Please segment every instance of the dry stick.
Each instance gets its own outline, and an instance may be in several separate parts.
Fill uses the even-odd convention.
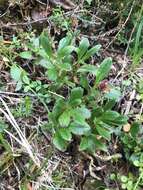
[[[141,108],[139,113],[140,117],[143,112],[143,104],[142,102],[141,107]]]
[[[136,94],[136,90],[132,90],[134,91],[131,93],[129,101],[127,101],[127,104],[126,109],[124,115],[128,115],[132,104],[132,100],[134,99]]]
[[[26,22],[16,23],[10,23],[12,24],[9,23],[5,25],[2,23],[1,22],[1,27],[9,28],[10,27],[21,26],[25,26],[37,23],[37,22],[41,22],[48,21],[49,23],[50,19],[49,17],[43,17],[45,18],[41,18],[33,21]],[[84,11],[82,10],[78,11],[74,11],[74,13],[79,13]],[[69,11],[65,13],[62,15],[66,15],[65,16],[69,14],[71,11]]]
[[[35,23],[44,21],[48,21],[50,19],[48,17],[44,17],[46,18],[42,18],[37,20],[27,22],[19,23],[10,24],[4,25],[2,23],[2,27],[7,27],[20,26],[25,26],[30,25]]]
[[[34,94],[26,93],[20,93],[10,92],[0,91],[0,95],[6,95],[11,96],[9,95],[14,96],[22,96],[25,97],[23,96],[35,97],[33,98],[37,97],[38,99],[38,95]],[[49,93],[58,97],[60,97],[60,98],[64,99],[66,98],[61,95],[56,93],[49,90],[48,89],[48,93]],[[44,95],[40,95],[40,97],[44,97]]]
[[[23,146],[23,142],[22,144],[21,141],[11,133],[5,129],[4,130],[5,132],[17,142],[22,146]],[[0,110],[2,113],[1,107]]]
[[[17,139],[18,142],[23,146],[24,146],[29,154],[29,155],[33,161],[36,165],[36,166],[40,167],[40,162],[38,158],[33,155],[32,148],[31,146],[22,132],[19,127],[17,123],[9,109],[7,105],[1,97],[0,98],[0,99],[4,106],[7,111],[7,113],[1,108],[0,107],[0,111],[4,114],[7,119],[12,125],[18,134],[20,138],[20,140]],[[10,136],[13,137],[13,135],[9,133]],[[22,143],[20,141],[21,139]]]
[[[4,95],[13,96],[27,96],[32,97],[36,97],[38,96],[33,94],[27,93],[20,93],[10,92],[4,91],[0,91],[0,95]]]
[[[107,45],[104,51],[108,49],[109,47],[115,40],[119,34],[123,29],[126,25],[130,17],[133,10],[134,4],[135,4],[135,0],[134,0],[131,7],[130,11],[127,18],[123,24],[118,32],[113,39],[108,45],[108,47]]]
[[[11,3],[6,9],[6,11],[2,14],[0,15],[0,19],[1,18],[7,14],[11,5]]]
[[[4,131],[11,136],[13,138],[21,145],[26,148],[27,151],[32,159],[36,165],[37,165],[35,161],[36,161],[33,155],[31,148],[29,144],[26,144],[28,143],[24,141],[26,140],[24,140],[16,126],[14,124],[10,117],[5,111],[0,108],[0,110],[5,116],[9,122],[10,122],[17,132],[20,138],[20,140],[17,138],[12,134],[6,130]]]

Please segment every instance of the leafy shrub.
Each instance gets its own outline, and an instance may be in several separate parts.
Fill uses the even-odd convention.
[[[106,141],[110,141],[113,132],[115,127],[121,126],[127,123],[127,118],[117,112],[112,110],[115,104],[120,98],[120,93],[116,88],[111,86],[104,80],[108,75],[111,69],[112,63],[112,58],[107,58],[103,60],[99,67],[88,63],[90,58],[96,54],[99,54],[101,46],[97,45],[91,48],[88,39],[84,38],[80,41],[79,46],[75,46],[75,40],[72,34],[69,34],[59,42],[58,47],[54,49],[56,46],[48,36],[46,32],[44,31],[39,38],[33,38],[27,46],[29,50],[20,53],[19,56],[24,59],[30,59],[32,63],[38,66],[39,68],[44,69],[44,74],[49,82],[43,85],[40,81],[32,81],[26,71],[17,65],[15,64],[11,66],[11,76],[17,82],[16,90],[23,88],[25,92],[30,91],[35,92],[48,111],[48,126],[51,130],[53,135],[53,143],[60,151],[65,151],[72,140],[74,135],[80,137],[80,141],[79,150],[87,150],[94,152],[96,149],[107,150]],[[51,103],[49,108],[47,103]]]

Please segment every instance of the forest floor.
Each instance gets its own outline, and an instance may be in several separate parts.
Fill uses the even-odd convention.
[[[39,0],[23,1],[14,0],[6,3],[0,1],[0,111],[0,190],[90,190],[94,189],[103,190],[119,190],[123,189],[132,190],[139,190],[143,189],[143,128],[142,130],[143,117],[142,113],[143,107],[143,73],[142,46],[139,50],[139,40],[143,40],[140,36],[140,28],[137,32],[138,36],[135,35],[136,28],[132,26],[131,21],[135,5],[134,1],[130,1],[124,13],[117,6],[124,6],[122,3],[115,6],[113,3],[98,1],[93,2],[80,0],[75,1],[61,0],[47,1]],[[99,83],[100,94],[96,101],[97,105],[104,108],[106,100],[100,96],[107,93],[111,100],[119,99],[115,103],[110,113],[121,114],[128,121],[124,124],[115,124],[115,118],[110,121],[113,125],[110,132],[111,136],[107,133],[106,128],[102,131],[95,131],[96,136],[100,147],[100,141],[106,145],[107,149],[101,148],[97,148],[95,154],[90,151],[79,150],[79,145],[80,137],[73,132],[73,136],[65,151],[62,151],[61,144],[53,143],[53,129],[50,128],[49,123],[50,117],[48,115],[54,107],[54,100],[53,96],[69,99],[69,92],[72,87],[74,81],[76,87],[81,86],[78,77],[74,76],[71,83],[64,84],[61,89],[52,91],[57,88],[54,82],[55,73],[52,73],[51,80],[46,76],[43,69],[36,62],[43,53],[40,54],[33,44],[37,43],[36,39],[40,36],[43,30],[47,32],[54,43],[52,43],[52,48],[56,51],[60,40],[70,33],[75,37],[75,44],[79,44],[84,37],[90,41],[90,47],[99,44],[101,45],[101,51],[96,56],[92,55],[90,59],[86,61],[86,65],[98,65],[104,58],[111,57],[113,63],[109,75]],[[87,76],[91,86],[95,79],[92,75],[94,71],[88,70],[91,74]],[[93,100],[91,96],[87,105],[92,113],[91,105]],[[76,60],[77,54],[72,51],[72,55]],[[64,118],[61,122],[65,123],[69,121]],[[139,24],[141,20],[139,13],[138,20]],[[135,40],[135,45],[131,45],[134,38]],[[137,55],[136,47],[138,50],[138,56],[135,56],[134,51]],[[46,92],[52,93],[52,99],[50,95],[49,96]],[[86,95],[86,88],[84,88],[84,95]],[[22,52],[29,52],[25,54],[19,54]],[[31,59],[31,51],[34,56]],[[48,87],[52,82],[53,86]],[[101,110],[95,110],[100,113]],[[56,148],[53,144],[57,144]]]

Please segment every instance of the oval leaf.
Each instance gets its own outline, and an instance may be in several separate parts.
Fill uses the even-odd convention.
[[[81,135],[86,134],[90,131],[90,126],[86,123],[81,125],[81,124],[74,122],[72,123],[71,123],[70,127],[69,127],[72,133],[77,135]]]
[[[63,139],[67,141],[71,141],[72,137],[72,135],[69,129],[67,128],[61,128],[59,131],[59,133]]]
[[[61,151],[65,151],[67,147],[67,142],[61,137],[59,133],[56,133],[53,139],[53,143],[57,149]]]
[[[49,37],[48,38],[48,34],[44,31],[41,35],[40,38],[40,42],[41,46],[42,46],[49,57],[53,56],[52,55],[52,48]]]
[[[59,121],[60,125],[63,126],[68,126],[70,122],[70,112],[67,110],[63,112],[61,116],[60,114]]]
[[[107,77],[111,69],[112,63],[112,59],[110,58],[106,58],[101,64],[97,71],[96,76],[96,84],[100,84],[98,83],[103,80],[103,79]]]
[[[32,58],[32,54],[31,51],[24,51],[26,52],[22,52],[19,54],[21,58],[26,59],[31,59]]]

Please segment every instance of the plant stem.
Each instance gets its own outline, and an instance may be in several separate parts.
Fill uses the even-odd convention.
[[[135,185],[133,190],[136,190],[140,182],[143,177],[143,171],[142,171]]]

